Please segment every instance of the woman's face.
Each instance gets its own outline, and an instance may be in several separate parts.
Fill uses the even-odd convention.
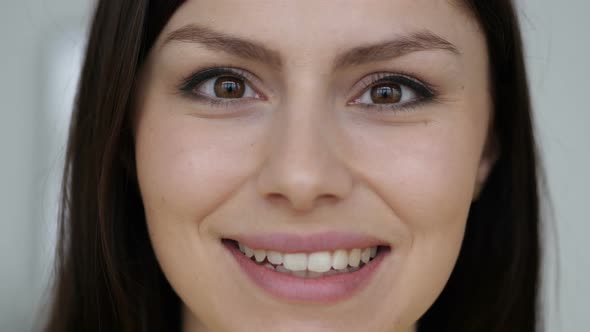
[[[159,36],[140,75],[135,136],[138,178],[152,244],[163,272],[184,303],[184,331],[413,331],[416,322],[441,292],[455,264],[462,241],[469,208],[493,161],[487,147],[490,107],[485,40],[474,19],[463,8],[450,1],[413,0],[323,1],[258,1],[219,0],[213,1],[188,1],[178,9]]]

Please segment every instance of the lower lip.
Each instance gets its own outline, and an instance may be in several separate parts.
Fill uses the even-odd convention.
[[[222,242],[234,257],[240,267],[254,283],[275,297],[288,301],[299,302],[332,303],[343,301],[350,298],[368,286],[373,276],[377,271],[383,260],[389,253],[388,249],[384,250],[380,249],[378,255],[360,269],[353,272],[314,278],[302,278],[279,272],[272,270],[261,265],[257,264],[247,257],[235,246],[233,242],[224,241]]]

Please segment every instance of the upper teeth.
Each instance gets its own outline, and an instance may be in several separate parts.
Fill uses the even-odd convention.
[[[260,249],[253,249],[238,242],[240,250],[248,257],[253,258],[260,263],[267,259],[267,261],[274,265],[282,265],[286,269],[292,271],[304,271],[306,270],[319,273],[326,272],[332,269],[337,270],[345,270],[349,266],[353,268],[358,268],[361,263],[367,263],[376,256],[377,251],[377,247],[373,247],[361,249],[357,248],[348,250],[340,249],[331,252],[327,251],[308,253],[282,253],[275,251]]]

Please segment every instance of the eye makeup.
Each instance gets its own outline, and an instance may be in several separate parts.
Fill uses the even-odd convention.
[[[251,88],[256,92],[256,98],[218,98],[205,95],[194,91],[205,82],[213,78],[220,77],[230,77],[242,81],[242,84],[252,86],[251,82],[256,80],[255,76],[245,70],[237,68],[223,67],[214,67],[196,72],[183,79],[177,89],[182,95],[193,99],[200,102],[206,101],[212,102],[212,105],[219,105],[219,103],[230,103],[243,102],[249,99],[256,99],[265,100],[265,97],[254,87]]]
[[[378,112],[384,112],[413,111],[417,107],[421,105],[437,99],[438,93],[434,86],[414,78],[410,75],[397,72],[398,73],[377,72],[379,73],[369,74],[359,81],[359,92],[348,105],[358,106],[364,109],[371,110]],[[414,94],[416,97],[409,101],[388,104],[366,103],[359,102],[360,97],[375,87],[389,84],[400,86],[402,91],[407,89],[411,90],[410,94]]]
[[[353,107],[359,107],[365,110],[377,112],[388,112],[395,113],[401,111],[413,111],[417,107],[437,99],[438,93],[434,86],[414,78],[410,75],[403,73],[378,72],[367,75],[356,84],[353,90],[361,90],[346,105]],[[181,95],[208,106],[229,108],[247,103],[266,100],[265,96],[255,87],[256,76],[245,70],[237,68],[220,66],[198,71],[183,79],[177,88]],[[256,97],[230,98],[225,98],[208,95],[195,91],[209,80],[222,77],[226,77],[241,81],[243,85],[247,86],[255,92]],[[405,94],[416,96],[410,101],[387,104],[367,103],[358,101],[361,96],[374,87],[390,84],[400,87],[400,93],[405,91]]]

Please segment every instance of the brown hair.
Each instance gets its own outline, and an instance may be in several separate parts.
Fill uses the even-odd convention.
[[[133,106],[134,82],[150,48],[166,22],[183,1],[135,1],[99,0],[90,33],[71,126],[65,166],[56,270],[55,292],[46,331],[181,331],[180,300],[168,283],[158,265],[150,243],[136,177],[131,117]],[[510,0],[461,0],[477,18],[487,38],[494,105],[493,127],[501,153],[478,200],[471,207],[462,249],[450,279],[440,296],[419,322],[419,331],[479,331],[526,332],[539,331],[537,316],[539,261],[539,207],[536,151],[531,118],[531,110],[518,20]]]

